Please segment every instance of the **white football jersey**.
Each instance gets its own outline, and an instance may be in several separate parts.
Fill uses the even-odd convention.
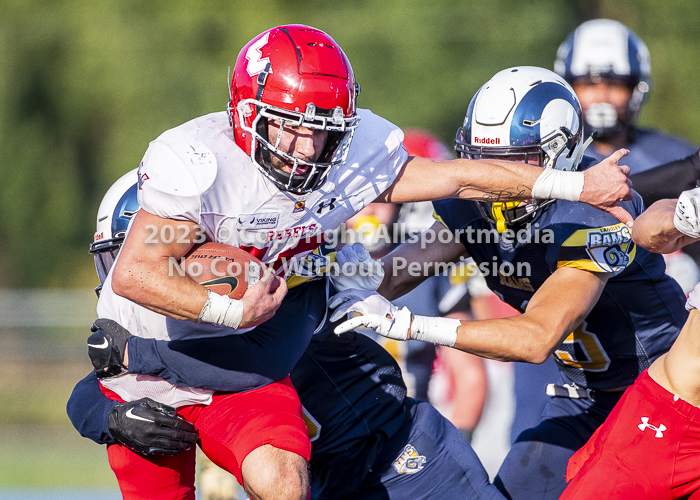
[[[226,112],[213,113],[193,120],[166,132],[151,143],[140,165],[138,200],[144,210],[164,218],[193,221],[203,226],[206,236],[213,241],[244,248],[267,265],[273,264],[278,271],[284,263],[303,258],[323,243],[324,237],[372,201],[392,184],[407,159],[407,154],[402,146],[403,134],[400,129],[368,110],[358,110],[361,119],[343,163],[330,171],[326,181],[318,190],[302,195],[295,195],[278,189],[234,142]]]
[[[403,133],[399,128],[368,110],[358,110],[361,119],[343,163],[330,171],[326,181],[319,189],[301,196],[279,190],[235,143],[226,112],[214,113],[197,118],[164,133],[151,143],[142,160],[138,174],[138,200],[142,209],[164,218],[192,221],[201,225],[208,239],[244,248],[267,265],[274,265],[279,274],[323,244],[325,236],[373,201],[392,185],[408,156],[402,145]],[[171,319],[149,310],[115,294],[111,289],[111,272],[104,285],[97,309],[98,316],[115,320],[135,335],[162,340],[226,335],[245,332],[219,326]],[[209,404],[212,391],[175,386],[158,377],[126,374],[102,380],[102,384],[127,401],[148,397],[174,407],[192,404]]]

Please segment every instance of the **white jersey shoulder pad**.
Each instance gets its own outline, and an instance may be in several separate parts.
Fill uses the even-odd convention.
[[[150,144],[139,167],[139,179],[138,200],[141,207],[148,212],[164,218],[200,222],[201,196],[213,183],[217,176],[217,158],[208,146],[178,127],[164,133]]]

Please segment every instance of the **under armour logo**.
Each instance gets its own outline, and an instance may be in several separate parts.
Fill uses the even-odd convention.
[[[642,424],[639,424],[638,427],[643,432],[647,427],[655,431],[655,438],[663,438],[663,431],[667,430],[667,427],[663,424],[661,424],[657,427],[648,423],[649,419],[648,417],[641,417]]]
[[[323,211],[327,208],[329,211],[335,209],[335,205],[334,202],[335,202],[337,198],[333,197],[327,202],[321,202],[318,207],[317,214],[321,215]]]

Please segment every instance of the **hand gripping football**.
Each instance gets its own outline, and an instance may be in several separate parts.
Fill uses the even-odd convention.
[[[187,275],[215,293],[228,296],[234,299],[241,299],[247,289],[261,279],[263,268],[262,262],[246,251],[234,246],[211,242],[206,242],[193,248],[186,256],[182,266],[184,271]]]

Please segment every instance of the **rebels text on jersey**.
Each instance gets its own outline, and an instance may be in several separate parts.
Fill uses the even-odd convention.
[[[268,265],[274,265],[282,272],[291,268],[284,263],[303,259],[322,244],[324,232],[334,230],[378,196],[392,184],[405,162],[407,154],[402,146],[403,133],[395,126],[367,110],[359,110],[362,121],[349,148],[345,161],[331,171],[326,182],[316,191],[300,196],[280,191],[265,177],[234,142],[226,113],[215,113],[198,118],[166,132],[150,144],[139,170],[138,200],[142,209],[164,218],[192,221],[201,225],[208,239],[244,248]],[[99,318],[113,319],[137,336],[161,340],[194,339],[244,333],[250,329],[235,330],[217,325],[176,320],[146,309],[112,292],[110,273],[106,279],[97,309]],[[148,397],[175,407],[191,404],[208,404],[211,399],[211,391],[174,385],[159,377],[126,374],[102,380],[102,384],[127,401]],[[287,333],[299,339],[298,353],[303,352],[312,332],[300,331],[302,322],[287,318],[295,327]]]
[[[250,159],[234,142],[226,113],[222,112],[206,115],[167,131],[150,144],[140,166],[138,200],[144,210],[164,218],[191,221],[201,225],[208,239],[246,249],[264,263],[279,269],[287,263],[301,259],[323,243],[325,234],[338,228],[344,222],[375,199],[393,183],[407,159],[407,154],[402,146],[403,134],[397,127],[367,110],[358,110],[361,120],[341,165],[331,170],[326,181],[319,189],[305,195],[296,195],[280,190],[260,172]]]
[[[560,267],[573,267],[591,272],[611,274],[598,302],[580,326],[569,335],[553,355],[565,379],[581,386],[596,389],[610,389],[629,385],[657,357],[668,350],[677,336],[687,315],[683,307],[684,297],[679,285],[664,273],[665,265],[662,257],[635,246],[631,239],[631,231],[612,216],[580,203],[557,201],[544,209],[529,227],[529,233],[520,233],[521,238],[508,239],[495,237],[496,228],[483,218],[475,202],[456,200],[434,201],[437,218],[457,235],[486,276],[487,285],[503,300],[523,313],[528,302],[549,276]],[[632,201],[620,203],[635,217],[644,209],[638,194]],[[584,165],[591,166],[591,160],[584,157]]]

